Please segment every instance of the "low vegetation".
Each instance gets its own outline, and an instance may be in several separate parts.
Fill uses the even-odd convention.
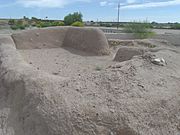
[[[13,19],[9,20],[9,25],[11,25],[11,29],[14,30],[20,29],[23,30],[27,27],[29,27],[28,23],[26,23],[22,20],[17,20],[17,21]]]
[[[64,26],[64,23],[62,22],[52,22],[44,21],[40,21],[38,22],[37,22],[35,26],[39,28],[42,28],[56,26]]]
[[[82,14],[78,12],[74,12],[73,14],[68,14],[68,15],[64,17],[64,21],[49,20],[45,20],[39,19],[35,17],[33,17],[30,19],[24,16],[22,19],[10,19],[8,23],[11,27],[12,30],[16,30],[21,29],[21,30],[26,29],[26,28],[31,26],[32,27],[36,27],[40,28],[56,26],[66,26],[64,25],[69,26],[82,27],[84,26],[83,19],[82,20],[83,15]]]
[[[149,38],[155,35],[155,34],[151,29],[151,25],[149,23],[145,22],[131,22],[127,24],[126,24],[124,28],[124,32],[131,33],[133,33],[134,34],[136,38],[142,38],[140,39]]]
[[[173,29],[180,29],[180,23],[174,23],[176,24],[172,24],[171,27]]]
[[[81,22],[77,22],[79,21],[75,22],[70,26],[80,27],[84,27],[84,24]]]
[[[31,18],[33,19],[25,19],[27,20],[23,19],[15,20],[13,19],[9,20],[9,25],[10,25],[12,30],[22,29],[20,30],[22,30],[26,28],[31,26],[32,27],[44,28],[45,27],[60,26],[64,26],[64,22],[60,21],[54,21],[44,20],[38,19],[34,17]]]

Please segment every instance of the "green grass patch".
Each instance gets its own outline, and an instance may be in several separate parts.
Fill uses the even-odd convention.
[[[150,38],[156,35],[155,32],[149,31],[148,32],[136,33],[134,33],[135,37],[138,38],[143,39]]]
[[[80,27],[84,27],[84,24],[81,22],[77,22],[79,21],[75,22],[70,26]]]
[[[12,30],[16,30],[21,29],[19,30],[23,30],[27,27],[24,25],[12,25],[11,28]]]
[[[155,34],[156,33],[152,31],[151,27],[152,27],[150,23],[146,22],[131,22],[127,24],[126,24],[124,28],[124,32],[129,33],[133,33],[137,39],[138,38],[143,39],[153,37]]]
[[[16,30],[20,28],[16,25],[12,25],[11,28],[12,30]]]

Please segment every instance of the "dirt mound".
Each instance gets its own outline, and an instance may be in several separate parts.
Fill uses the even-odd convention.
[[[20,33],[14,34],[13,33],[12,37],[16,45],[16,48],[19,49],[34,49],[51,48],[56,48],[62,46],[64,38],[66,34],[68,28],[66,27],[57,27],[55,28],[50,28],[40,29],[28,30]]]
[[[98,55],[104,55],[109,54],[109,46],[106,38],[104,34],[100,29],[94,28],[89,28],[83,29],[85,28],[80,28],[70,27],[67,32],[64,42],[63,46],[67,47],[71,47],[75,49],[81,50],[87,52],[91,52]]]
[[[169,46],[162,46],[164,49],[152,52],[145,57],[137,57],[125,62],[117,62],[109,63],[109,61],[105,61],[105,57],[109,57],[112,55],[99,57],[97,56],[92,57],[86,56],[83,60],[81,55],[74,55],[69,56],[69,51],[58,57],[58,53],[64,53],[58,50],[62,48],[35,50],[17,50],[10,36],[1,38],[0,36],[0,135],[178,135],[180,132],[180,70],[180,48]],[[19,52],[29,52],[36,60],[39,57],[43,58],[42,63],[49,60],[47,64],[53,68],[52,60],[56,59],[55,62],[60,62],[56,60],[61,59],[60,67],[57,68],[62,70],[67,69],[65,61],[71,63],[73,64],[70,68],[71,72],[77,72],[78,74],[74,74],[67,76],[53,75],[33,67],[34,61],[31,65],[26,62],[24,57]],[[166,59],[167,65],[162,67],[154,64],[148,60],[150,56],[154,56]],[[90,70],[89,66],[85,68],[83,64],[97,63],[97,67],[105,64],[105,67],[99,70]],[[53,59],[48,59],[49,54]],[[83,75],[78,69],[82,69]],[[122,52],[128,52],[124,49]],[[99,63],[100,60],[104,63]]]
[[[73,48],[79,50],[97,55],[102,55],[109,54],[109,46],[106,38],[104,34],[100,29],[94,28],[84,28],[66,27],[55,27],[57,28],[52,28],[38,29],[25,31],[17,34],[13,34],[12,37],[14,40],[17,49],[37,49],[50,48],[67,47]]]
[[[125,40],[113,39],[109,39],[108,41],[110,46],[119,46],[117,45],[126,46],[134,46],[139,47],[137,46],[152,48],[156,47],[152,42],[147,39],[143,40]]]
[[[132,59],[134,56],[143,55],[145,51],[145,49],[134,47],[120,47],[122,48],[118,48],[120,49],[118,50],[114,59],[114,61],[122,62],[125,61]]]

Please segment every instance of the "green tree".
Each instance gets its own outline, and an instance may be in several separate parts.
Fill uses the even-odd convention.
[[[14,25],[16,23],[14,19],[10,19],[8,22],[9,25]]]
[[[75,12],[72,14],[68,14],[68,15],[64,17],[64,21],[65,25],[71,25],[75,22],[81,22],[84,20],[82,19],[83,15],[79,12]]]
[[[29,20],[29,18],[25,16],[23,16],[24,21],[25,20]]]

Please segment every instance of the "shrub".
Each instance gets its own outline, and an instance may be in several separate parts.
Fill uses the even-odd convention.
[[[26,27],[30,27],[30,25],[28,24],[23,25]]]
[[[52,26],[50,22],[45,22],[39,21],[36,23],[36,27],[41,28],[48,27]]]
[[[70,14],[64,17],[64,21],[65,25],[71,25],[75,22],[82,22],[82,17],[83,17],[81,13],[78,12],[74,12],[76,13]]]
[[[51,25],[51,23],[49,22],[42,22],[41,25],[41,27],[50,27]]]
[[[70,26],[80,27],[83,27],[85,25],[81,22],[77,22],[79,21],[75,22]]]
[[[12,25],[11,28],[12,30],[16,30],[20,28],[16,25]]]
[[[39,27],[37,28],[41,28],[41,21],[37,21],[36,24],[34,21],[33,26]]]
[[[50,24],[53,26],[59,26],[59,22],[58,22],[55,21]]]
[[[51,26],[64,26],[64,22],[53,22],[52,21]]]
[[[17,20],[18,21],[12,20],[8,22],[11,24],[11,29],[14,30],[20,29],[23,30],[27,27],[29,27],[29,26],[28,22],[21,19]]]
[[[27,27],[24,25],[12,25],[11,28],[12,30],[16,30],[19,29],[23,30]]]
[[[64,26],[65,25],[64,22],[59,22],[59,25],[57,26]]]
[[[176,23],[172,25],[171,28],[174,29],[180,29],[180,24],[178,23]]]
[[[16,25],[20,26],[23,25],[23,20],[18,20],[16,23]]]
[[[155,37],[155,33],[151,31],[152,32],[148,32],[136,33],[134,34],[136,38],[144,39],[153,37],[154,35]]]
[[[125,24],[124,30],[125,32],[130,33],[134,33],[135,37],[138,38],[143,38],[141,39],[145,38],[148,38],[154,36],[155,34],[156,33],[152,32],[151,28],[151,24],[150,24],[146,22],[132,22],[130,23],[126,25]]]
[[[10,19],[8,22],[9,25],[14,25],[15,24],[15,20],[14,19]]]
[[[21,25],[17,27],[19,27],[19,29],[24,30],[25,29],[25,25]]]

